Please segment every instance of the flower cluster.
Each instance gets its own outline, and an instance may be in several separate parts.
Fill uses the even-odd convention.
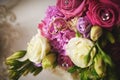
[[[43,69],[49,68],[53,68],[53,69],[57,66],[59,66],[72,74],[76,73],[80,76],[80,80],[120,80],[118,79],[116,74],[120,75],[120,70],[117,68],[120,67],[119,60],[120,62],[120,56],[116,56],[119,55],[120,47],[120,1],[116,0],[57,0],[56,6],[49,6],[46,12],[46,16],[45,17],[41,22],[38,27],[38,34],[32,38],[28,45],[27,51],[23,51],[17,52],[12,56],[7,58],[6,63],[7,64],[14,67],[10,71],[18,70],[11,78],[16,79],[16,74],[18,79],[20,77],[18,73],[18,72],[25,73],[31,72],[35,74],[37,73],[36,71],[40,72]],[[25,60],[21,62],[21,61],[17,60],[22,57],[24,52],[24,58]],[[16,68],[15,61],[19,62],[20,66]],[[25,69],[27,68],[25,67],[29,65],[33,66],[29,69]],[[115,67],[116,69],[117,72],[115,72]],[[9,73],[13,74],[12,72]],[[27,65],[22,65],[25,64]]]

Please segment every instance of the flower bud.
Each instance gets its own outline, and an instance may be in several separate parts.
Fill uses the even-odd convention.
[[[78,32],[80,32],[83,36],[85,38],[89,38],[90,36],[89,32],[90,34],[91,24],[87,16],[83,17],[81,17],[78,19],[77,28]]]
[[[48,55],[42,60],[42,65],[43,69],[50,68],[48,67],[53,67],[54,61],[55,63],[56,58],[55,54],[52,53]]]
[[[14,53],[13,52],[13,56],[12,54],[11,56],[6,59],[8,60],[13,60],[18,59],[24,57],[24,56],[26,53],[26,51],[18,51]]]
[[[106,37],[108,40],[109,41],[113,44],[114,42],[115,44],[115,39],[112,33],[107,31],[106,32]]]
[[[8,70],[9,74],[10,79],[11,78],[15,78],[16,75],[17,77],[18,73],[14,70]]]
[[[91,29],[90,34],[90,38],[94,41],[98,40],[98,39],[102,34],[102,28],[98,26],[93,26]]]
[[[95,58],[94,61],[95,62],[94,65],[95,70],[100,77],[104,77],[105,76],[106,68],[105,62],[103,60],[101,54],[98,53]]]
[[[19,65],[20,61],[16,60],[6,60],[6,64],[8,65],[12,65],[10,66],[15,65]]]

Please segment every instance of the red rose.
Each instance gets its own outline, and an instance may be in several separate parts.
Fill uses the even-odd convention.
[[[100,1],[96,0],[91,0],[89,3],[89,9],[87,13],[87,15],[91,21],[93,25],[98,25],[105,28],[112,28],[114,24],[115,25],[117,24],[120,23],[120,5],[119,7],[120,4],[117,4],[117,1],[113,0],[115,1],[109,0],[98,0]],[[118,2],[120,2],[119,0]]]
[[[57,8],[64,14],[66,18],[70,18],[76,16],[81,16],[85,9],[86,3],[87,5],[87,0],[57,0]]]

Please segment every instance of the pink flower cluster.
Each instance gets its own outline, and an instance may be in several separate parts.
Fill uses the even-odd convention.
[[[120,1],[116,0],[57,0],[57,2],[56,6],[49,6],[46,13],[46,16],[39,25],[39,30],[40,30],[42,35],[46,37],[49,41],[51,45],[52,49],[53,52],[57,53],[58,57],[58,62],[61,66],[62,65],[65,63],[65,66],[67,63],[67,67],[72,66],[73,64],[67,55],[66,56],[65,46],[71,38],[75,37],[76,30],[84,36],[82,37],[89,38],[89,33],[92,26],[97,25],[101,27],[109,30],[114,28],[114,27],[120,23]],[[75,18],[77,18],[77,22],[73,27],[73,24],[69,23]],[[76,29],[75,31],[73,28],[77,28]]]
[[[67,56],[66,55],[65,50],[65,46],[71,38],[75,37],[75,32],[69,28],[69,24],[68,26],[66,19],[65,21],[64,16],[55,6],[50,6],[47,11],[46,14],[46,16],[44,20],[39,24],[39,28],[41,32],[41,34],[47,38],[50,42],[52,49],[53,52],[57,53],[58,57],[58,64],[62,66],[63,66],[64,62],[65,63],[69,66],[65,66],[64,64],[64,67],[69,67],[73,65],[73,64],[69,57]]]

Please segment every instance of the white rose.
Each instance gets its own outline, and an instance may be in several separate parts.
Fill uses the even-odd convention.
[[[87,40],[89,39],[74,37],[76,38],[72,38],[68,43],[66,46],[66,50],[67,54],[76,66],[83,68],[87,67],[91,65],[93,61],[93,56],[94,58],[96,51],[94,47],[91,52],[90,54],[89,52],[94,45],[92,42],[93,41]],[[86,57],[90,57],[88,59],[88,62],[86,62]]]
[[[27,56],[29,60],[37,64],[39,64],[41,61],[46,55],[50,50],[50,46],[46,38],[41,35],[39,33],[35,35],[28,44],[27,52],[26,56]]]

